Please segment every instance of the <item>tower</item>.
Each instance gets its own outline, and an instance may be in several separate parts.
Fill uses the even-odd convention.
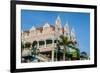
[[[72,28],[70,36],[71,37],[71,41],[76,42],[76,37],[74,28]]]
[[[70,36],[71,41],[73,42],[75,48],[76,47],[78,51],[79,49],[79,43],[77,41],[79,40],[77,40],[74,28],[72,28]]]
[[[64,36],[65,36],[69,37],[67,38],[70,39],[70,33],[69,28],[68,21],[67,21],[64,27]]]
[[[61,31],[62,27],[61,24],[61,20],[59,16],[58,16],[55,22],[55,30],[57,34],[61,34],[62,32]]]

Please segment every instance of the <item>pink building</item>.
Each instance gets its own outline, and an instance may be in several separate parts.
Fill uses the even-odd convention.
[[[20,34],[22,34],[21,39],[22,37],[22,42],[24,43],[28,42],[32,43],[33,41],[37,41],[37,47],[40,51],[42,53],[49,53],[53,50],[55,49],[57,41],[56,43],[57,38],[58,40],[60,35],[68,36],[68,39],[74,41],[76,41],[76,37],[75,34],[74,29],[70,30],[72,31],[70,32],[68,24],[68,22],[66,22],[65,27],[64,25],[64,29],[61,24],[61,20],[59,16],[58,16],[56,20],[55,19],[55,23],[54,26],[50,24],[47,22],[45,23],[43,27],[35,28],[35,26],[32,26],[31,29],[27,30],[28,31],[24,31]]]

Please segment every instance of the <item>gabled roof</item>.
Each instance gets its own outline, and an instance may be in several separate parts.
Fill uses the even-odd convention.
[[[37,29],[33,26],[35,25],[33,25],[30,30],[30,31],[35,30]]]

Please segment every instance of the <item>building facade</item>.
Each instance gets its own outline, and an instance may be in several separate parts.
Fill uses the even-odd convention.
[[[72,27],[72,29],[70,32],[68,23],[66,20],[66,25],[65,23],[64,27],[62,27],[61,20],[62,19],[58,16],[56,20],[55,19],[55,23],[54,26],[50,24],[47,22],[45,23],[43,27],[35,28],[35,26],[32,26],[31,29],[27,30],[28,31],[23,31],[21,34],[21,38],[23,43],[29,42],[32,43],[33,41],[37,41],[37,47],[40,51],[42,53],[50,53],[54,48],[55,50],[56,44],[57,46],[57,41],[55,40],[58,40],[60,35],[62,35],[67,36],[69,40],[76,41],[76,37],[74,29]]]

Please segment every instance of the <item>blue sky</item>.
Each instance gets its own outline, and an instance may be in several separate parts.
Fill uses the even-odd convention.
[[[21,10],[21,22],[22,26],[21,24],[22,27],[21,27],[23,31],[30,29],[33,25],[36,27],[40,27],[42,26],[47,22],[52,25],[55,25],[55,21],[59,15],[61,19],[61,22],[63,28],[66,23],[67,22],[68,22],[70,30],[73,28],[75,29],[75,31],[78,43],[79,43],[79,47],[81,52],[83,51],[87,52],[88,56],[90,53],[90,14],[88,13],[84,13],[80,12],[82,13],[76,12],[63,12],[47,11],[42,11],[26,10]]]

